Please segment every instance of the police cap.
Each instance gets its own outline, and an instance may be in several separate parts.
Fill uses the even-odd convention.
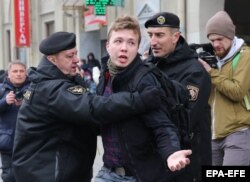
[[[50,55],[55,54],[62,51],[71,49],[75,47],[76,45],[76,36],[74,33],[64,32],[55,32],[40,42],[39,48],[40,52],[44,54],[45,55]]]
[[[145,26],[146,28],[151,27],[164,27],[179,28],[180,21],[178,17],[178,16],[175,15],[175,14],[167,12],[161,12],[159,13],[158,13],[149,18],[145,23]]]

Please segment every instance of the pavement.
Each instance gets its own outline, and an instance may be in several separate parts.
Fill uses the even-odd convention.
[[[93,168],[93,176],[96,176],[96,175],[103,165],[102,158],[103,153],[104,151],[103,152],[102,140],[100,136],[98,136],[97,151],[95,160]],[[1,176],[2,171],[0,167],[0,174]],[[1,156],[0,158],[0,165],[1,167]],[[3,182],[1,178],[0,176],[0,181],[1,182]],[[92,182],[94,181],[93,179],[95,178],[93,177]]]

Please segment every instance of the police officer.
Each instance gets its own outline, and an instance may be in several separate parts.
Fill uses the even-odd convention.
[[[24,101],[19,113],[17,120],[16,132],[14,144],[13,159],[14,172],[16,177],[16,182],[84,182],[89,182],[92,177],[92,167],[96,152],[96,133],[94,123],[112,122],[122,118],[124,119],[135,114],[144,112],[152,107],[152,103],[156,100],[160,101],[159,91],[155,88],[148,88],[144,89],[139,93],[124,93],[114,94],[107,98],[105,97],[89,95],[86,91],[76,79],[77,75],[76,71],[78,62],[76,44],[76,37],[74,33],[62,32],[56,32],[42,41],[39,48],[40,52],[44,54],[37,68],[31,68],[29,72],[29,77],[31,82],[30,86],[24,95]]]
[[[156,64],[159,69],[166,73],[169,77],[182,83],[190,92],[190,130],[192,135],[191,142],[191,146],[193,153],[191,157],[191,164],[184,169],[181,175],[176,175],[176,181],[201,181],[201,165],[211,165],[211,146],[210,109],[208,102],[211,84],[210,78],[206,71],[198,61],[197,53],[190,48],[181,34],[179,30],[180,26],[180,22],[178,17],[175,14],[167,12],[160,12],[149,18],[145,23],[150,40],[150,46],[152,53],[147,60]]]

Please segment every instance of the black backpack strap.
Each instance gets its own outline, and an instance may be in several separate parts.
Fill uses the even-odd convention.
[[[150,69],[152,69],[148,66],[146,65],[148,64],[144,64],[144,66],[143,66],[138,70],[137,71],[135,75],[130,83],[130,90],[133,92],[137,90],[138,86],[138,85],[141,80],[147,73],[151,71]]]
[[[171,113],[171,119],[178,129],[180,136],[180,142],[183,150],[185,148],[190,148],[189,126],[189,115],[188,111],[189,93],[185,86],[184,86],[180,83],[174,80],[172,80],[163,72],[153,64],[151,63],[145,63],[143,67],[140,68],[136,73],[133,79],[130,83],[130,89],[133,91],[137,90],[138,84],[145,75],[146,74],[150,72],[154,74],[164,90],[166,94],[166,98],[162,98],[165,100],[170,113]]]
[[[149,72],[150,70],[157,78],[160,83],[166,94],[166,98],[165,99],[167,102],[168,107],[171,114],[171,116],[179,131],[180,135],[180,140],[182,148],[184,149],[190,148],[190,134],[189,125],[190,121],[188,108],[189,100],[189,92],[184,85],[175,80],[171,80],[167,75],[154,65],[150,64],[146,64],[145,66],[149,68]]]
[[[138,85],[138,84],[145,75],[150,72],[154,74],[160,83],[166,94],[168,96],[172,98],[173,94],[171,89],[173,86],[172,87],[172,82],[166,74],[165,74],[154,65],[154,64],[148,62],[144,64],[143,67],[139,68],[141,69],[137,71],[131,83],[131,91],[135,91],[137,89]],[[175,103],[175,100],[171,102]]]

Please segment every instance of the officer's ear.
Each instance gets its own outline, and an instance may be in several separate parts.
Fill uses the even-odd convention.
[[[180,37],[180,33],[181,34],[179,31],[176,31],[174,32],[172,38],[173,36],[173,42],[176,44],[178,41]]]
[[[55,56],[54,55],[50,55],[46,57],[48,58],[47,59],[54,64],[55,64],[56,60],[55,62]]]

